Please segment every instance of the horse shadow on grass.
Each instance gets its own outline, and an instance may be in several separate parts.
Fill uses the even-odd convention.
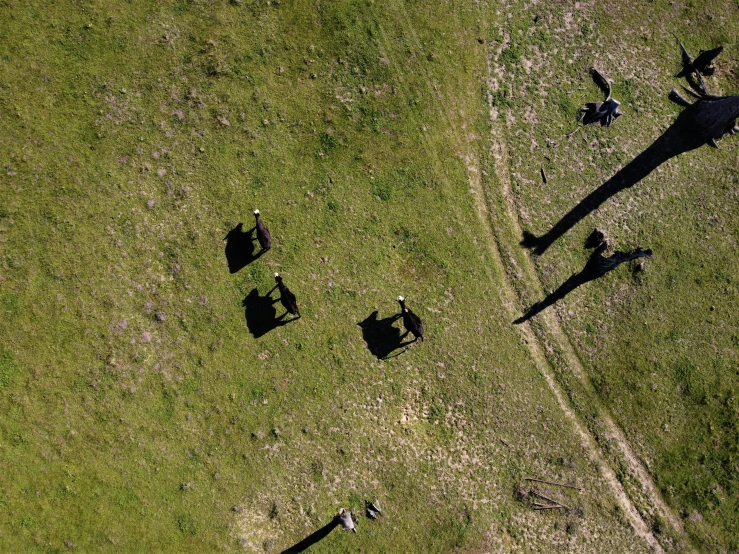
[[[357,324],[362,328],[363,337],[370,352],[379,359],[385,359],[397,356],[406,351],[404,349],[390,356],[393,352],[414,343],[416,339],[403,342],[403,338],[409,334],[406,332],[401,335],[401,330],[392,324],[401,317],[401,313],[393,316],[381,319],[378,319],[378,311],[376,310],[363,321]]]
[[[637,184],[662,164],[679,155],[696,149],[706,144],[716,145],[715,140],[727,132],[733,134],[739,112],[739,95],[711,100],[699,100],[682,111],[671,126],[648,147],[604,183],[590,193],[541,236],[536,236],[528,231],[524,231],[521,245],[532,250],[535,255],[542,255],[557,240],[586,217],[615,195]]]
[[[298,543],[280,553],[283,554],[288,554],[299,553],[304,551],[324,538],[336,527],[340,524],[340,519],[335,517],[326,525],[313,533]]]
[[[243,223],[239,223],[235,228],[228,232],[224,239],[226,242],[225,253],[230,273],[236,273],[249,264],[261,256],[265,252],[261,250],[255,254],[255,244],[256,239],[254,235],[255,227],[245,232],[243,230]]]
[[[260,296],[258,291],[255,287],[244,299],[241,304],[245,309],[245,315],[247,327],[250,333],[256,338],[260,337],[280,326],[283,326],[300,318],[298,317],[293,317],[289,319],[283,319],[289,314],[286,312],[278,317],[274,304],[279,301],[279,296],[276,300],[271,298],[271,293],[278,287],[274,287],[264,296]]]
[[[591,255],[583,270],[572,275],[561,285],[544,299],[536,303],[524,314],[512,323],[517,324],[523,323],[557,302],[574,290],[585,283],[595,280],[616,269],[620,264],[644,257],[652,257],[651,249],[644,250],[639,248],[631,252],[615,251],[609,258],[603,255],[608,246],[608,242],[602,242]]]

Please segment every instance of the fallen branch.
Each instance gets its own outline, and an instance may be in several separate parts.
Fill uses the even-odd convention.
[[[556,509],[564,509],[565,507],[566,506],[558,505],[549,505],[545,506],[543,505],[541,506],[533,508],[536,510]]]
[[[553,485],[564,487],[576,490],[580,492],[582,492],[581,488],[565,484],[559,483],[533,478],[525,478],[525,480],[543,483]]]
[[[564,508],[569,509],[569,507],[540,493],[532,490],[532,493],[537,496],[538,496],[543,499],[548,501],[553,504],[556,504]]]

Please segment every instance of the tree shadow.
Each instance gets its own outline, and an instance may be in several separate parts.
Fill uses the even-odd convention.
[[[582,271],[574,274],[570,277],[558,288],[543,300],[535,304],[523,315],[512,323],[520,324],[530,319],[564,297],[578,287],[588,282],[596,279],[615,269],[622,263],[642,257],[651,257],[652,253],[650,249],[644,250],[639,248],[629,253],[615,251],[613,255],[606,257],[602,255],[608,245],[604,241],[592,254]]]
[[[274,305],[279,299],[273,300],[270,295],[277,288],[275,287],[264,296],[260,296],[256,287],[243,299],[242,305],[245,309],[245,315],[247,327],[249,331],[255,338],[259,338],[277,327],[285,325],[300,318],[284,319],[287,314],[287,312],[277,318],[277,311]]]
[[[226,240],[225,253],[230,273],[235,273],[239,271],[247,265],[261,256],[265,252],[262,250],[255,254],[255,243],[256,239],[254,235],[255,227],[245,232],[243,230],[243,223],[239,223],[236,227],[229,232],[223,240]]]
[[[302,552],[326,537],[334,528],[338,526],[340,522],[338,517],[335,517],[326,525],[313,533],[298,543],[280,553],[283,554],[290,554]]]
[[[405,350],[390,356],[394,351],[414,343],[417,339],[409,341],[403,342],[403,338],[408,335],[407,331],[401,334],[401,330],[392,324],[403,315],[397,314],[393,316],[382,319],[377,319],[378,315],[378,310],[375,311],[363,321],[357,324],[362,328],[362,333],[368,349],[371,353],[379,359],[385,359],[402,354]]]
[[[739,95],[716,99],[698,100],[681,112],[676,120],[657,140],[608,180],[588,195],[563,217],[546,233],[538,237],[529,232],[524,232],[521,245],[532,250],[537,255],[543,254],[549,246],[583,219],[613,196],[625,189],[634,186],[664,162],[680,154],[696,149],[721,137],[733,128],[739,115]]]

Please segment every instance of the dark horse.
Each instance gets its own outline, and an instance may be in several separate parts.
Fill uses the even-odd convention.
[[[602,242],[592,254],[582,271],[574,274],[570,277],[556,290],[550,294],[543,300],[535,304],[523,315],[513,322],[517,324],[523,323],[558,301],[575,289],[583,284],[601,277],[625,262],[642,257],[652,257],[651,249],[643,250],[639,248],[632,252],[624,252],[616,251],[609,257],[602,256],[608,246],[607,242]]]
[[[535,254],[542,255],[550,245],[588,215],[617,193],[638,183],[661,164],[678,155],[698,148],[706,144],[716,146],[716,140],[725,134],[734,132],[739,111],[739,96],[721,97],[704,95],[686,108],[675,121],[656,141],[607,181],[588,195],[546,233],[538,237],[525,231],[521,245],[532,250]]]

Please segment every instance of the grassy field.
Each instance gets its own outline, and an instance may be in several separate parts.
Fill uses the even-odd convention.
[[[685,520],[686,531],[705,552],[735,551],[739,546],[738,417],[739,360],[737,282],[739,212],[737,208],[736,144],[726,139],[718,151],[706,147],[669,161],[636,186],[620,194],[535,261],[544,290],[552,290],[585,264],[588,254],[581,245],[594,226],[604,231],[617,249],[652,248],[656,253],[642,274],[633,276],[627,267],[571,294],[555,311],[603,404],[609,408],[671,507]],[[679,35],[694,54],[719,44],[725,45],[717,74],[707,82],[714,94],[735,94],[738,89],[736,38],[739,11],[735,3],[653,3],[639,13],[601,8],[574,14],[554,52],[549,38],[563,22],[549,17],[534,26],[523,11],[512,27],[531,39],[519,49],[521,59],[533,60],[530,73],[519,72],[509,85],[513,118],[507,135],[513,195],[522,226],[538,233],[545,231],[569,208],[655,140],[681,109],[665,99],[668,91],[681,83],[673,77],[681,61],[672,33]],[[599,96],[585,73],[592,62],[614,81],[613,95],[623,103],[625,115],[609,129],[589,128],[570,137],[573,108]],[[522,290],[527,305],[540,298],[540,291]],[[543,165],[549,175],[549,186],[542,187],[538,171]],[[532,91],[531,81],[542,84]]]
[[[280,552],[328,523],[341,506],[359,515],[357,535],[334,531],[311,552],[733,552],[739,549],[738,404],[739,362],[736,147],[732,138],[674,159],[581,223],[539,258],[519,248],[521,228],[542,234],[570,207],[656,139],[680,111],[665,99],[680,60],[672,31],[693,51],[725,44],[710,90],[727,95],[739,91],[736,2],[658,2],[613,12],[597,3],[568,3],[344,1],[0,2],[0,552]],[[513,326],[512,319],[586,263],[582,241],[597,224],[618,248],[651,247],[656,253],[638,277],[624,267],[576,291],[529,325]],[[424,320],[427,339],[384,361],[372,354],[363,334],[370,322],[397,314],[399,293]],[[599,96],[586,71],[594,63],[611,78],[625,114],[612,127],[575,130],[578,106]],[[271,290],[278,270],[298,297],[302,319],[261,331],[245,304]],[[250,230],[257,207],[273,234],[273,248],[238,271],[230,272],[225,239],[239,223]],[[540,486],[570,509],[534,511],[529,476],[574,484],[582,491]],[[375,522],[364,517],[364,502],[378,498],[386,514]],[[644,478],[623,453],[626,444],[646,470]],[[538,179],[541,166],[550,178],[546,187]]]

